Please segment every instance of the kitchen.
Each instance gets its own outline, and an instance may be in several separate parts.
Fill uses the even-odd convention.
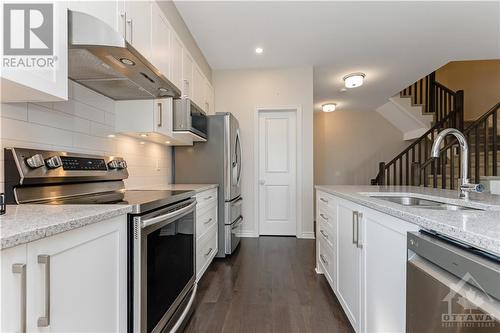
[[[264,34],[278,26],[289,27],[302,15],[315,21],[318,13],[339,10],[349,19],[359,10],[357,3],[242,3],[146,1],[50,2],[52,41],[38,31],[23,35],[24,26],[11,23],[27,8],[44,16],[48,7],[6,3],[1,7],[9,21],[11,50],[4,46],[3,58],[28,59],[30,54],[55,61],[55,67],[19,70],[2,61],[1,147],[2,191],[8,206],[0,219],[2,248],[1,331],[107,332],[230,331],[407,331],[411,332],[443,330],[441,317],[444,302],[432,294],[449,293],[467,272],[476,280],[454,290],[460,297],[484,291],[473,311],[489,314],[479,331],[498,330],[500,230],[498,225],[499,197],[474,184],[476,168],[466,167],[474,158],[461,162],[461,189],[445,190],[422,187],[369,186],[369,177],[337,180],[358,169],[347,165],[358,156],[342,155],[328,163],[329,149],[339,142],[358,153],[373,174],[377,171],[376,157],[388,160],[409,144],[394,138],[396,130],[375,112],[348,112],[368,106],[375,108],[397,91],[453,59],[500,59],[496,48],[465,36],[461,42],[475,43],[476,49],[450,40],[448,54],[429,55],[413,67],[409,61],[389,60],[402,75],[380,79],[367,58],[357,57],[330,70],[321,59],[312,68],[310,51],[277,46],[288,29],[277,29],[277,37]],[[377,155],[329,132],[321,117],[363,113],[360,123],[385,126],[372,144],[374,152],[383,140],[398,146]],[[472,9],[487,17],[478,31],[495,41],[499,30],[498,4],[465,5],[456,8],[434,5],[435,13],[459,16]],[[377,4],[381,13],[390,6],[418,22],[429,4]],[[21,53],[21,41],[33,39],[52,48],[52,53]],[[263,11],[275,14],[276,22],[264,22],[254,30],[251,21]],[[392,180],[392,171],[377,175],[377,183],[403,185]],[[321,32],[312,28],[300,35],[296,28],[287,31],[308,40],[307,35]],[[336,112],[319,112],[323,104],[339,104]],[[325,73],[338,79],[316,86]],[[340,39],[347,51],[357,43]],[[461,27],[447,21],[453,28],[472,29],[473,22]],[[370,141],[369,134],[346,133]],[[374,12],[373,6],[364,4],[362,13]],[[238,24],[239,34],[226,28]],[[359,28],[365,33],[374,20]],[[343,126],[356,125],[351,117]],[[439,283],[429,282],[426,276],[433,276]],[[329,22],[330,29],[343,22]],[[354,38],[367,42],[361,33]],[[461,157],[468,156],[465,144]],[[494,193],[494,179],[488,189]],[[322,95],[325,88],[335,92]]]

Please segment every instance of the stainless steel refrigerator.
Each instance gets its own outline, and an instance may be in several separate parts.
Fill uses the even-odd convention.
[[[174,183],[219,183],[218,194],[218,250],[217,257],[224,257],[234,252],[240,241],[240,234],[243,218],[241,212],[242,203],[241,192],[242,154],[238,120],[230,113],[218,113],[214,115],[208,116],[207,125],[208,142],[197,142],[192,146],[186,147],[178,146],[173,149],[173,177]]]

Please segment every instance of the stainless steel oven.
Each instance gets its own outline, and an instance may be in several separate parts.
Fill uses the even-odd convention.
[[[132,232],[133,244],[131,248],[133,253],[130,267],[134,269],[128,274],[133,274],[132,281],[133,292],[129,304],[133,306],[132,331],[141,333],[174,332],[180,328],[189,314],[196,292],[195,275],[195,211],[196,201],[193,197],[143,215],[132,217]]]

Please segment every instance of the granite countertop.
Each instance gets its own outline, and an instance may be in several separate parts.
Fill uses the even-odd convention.
[[[0,238],[1,244],[0,249],[3,249],[30,242],[87,225],[105,220],[131,212],[132,208],[130,205],[38,205],[23,204],[25,205],[7,205],[6,211],[5,215],[0,216]]]
[[[198,193],[214,188],[216,188],[220,185],[216,184],[170,184],[168,185],[155,186],[153,187],[149,186],[146,188],[138,187],[140,188],[134,188],[132,189],[145,190],[189,190],[194,191]]]
[[[470,193],[470,200],[466,201],[458,198],[458,191],[419,187],[405,186],[336,186],[318,185],[317,189],[401,219],[415,224],[425,229],[435,231],[441,234],[468,244],[493,254],[500,256],[500,195]],[[380,199],[370,197],[370,195],[398,195],[417,196],[422,198],[475,208],[484,209],[484,211],[474,210],[451,211],[447,210],[436,210],[406,206]]]

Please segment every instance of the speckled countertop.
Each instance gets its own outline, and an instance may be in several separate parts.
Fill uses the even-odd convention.
[[[157,186],[153,187],[149,186],[147,188],[148,190],[190,190],[194,191],[198,193],[214,188],[218,187],[218,184],[168,184],[170,185]],[[135,189],[141,190],[146,189],[146,188],[142,188],[141,187],[137,188],[132,188]]]
[[[482,194],[471,193],[470,200],[466,201],[458,198],[458,191],[418,187],[402,186],[335,186],[319,185],[317,189],[373,209],[415,224],[426,229],[431,230],[500,256],[500,195]],[[485,211],[475,210],[450,211],[446,210],[436,210],[405,206],[384,200],[370,197],[372,195],[395,195],[416,196],[422,198],[481,209]]]
[[[119,215],[124,215],[130,212],[132,208],[130,205],[26,205],[7,205],[6,211],[5,215],[0,216],[0,235],[1,245],[0,249],[3,249],[30,242],[94,223],[103,221]]]

